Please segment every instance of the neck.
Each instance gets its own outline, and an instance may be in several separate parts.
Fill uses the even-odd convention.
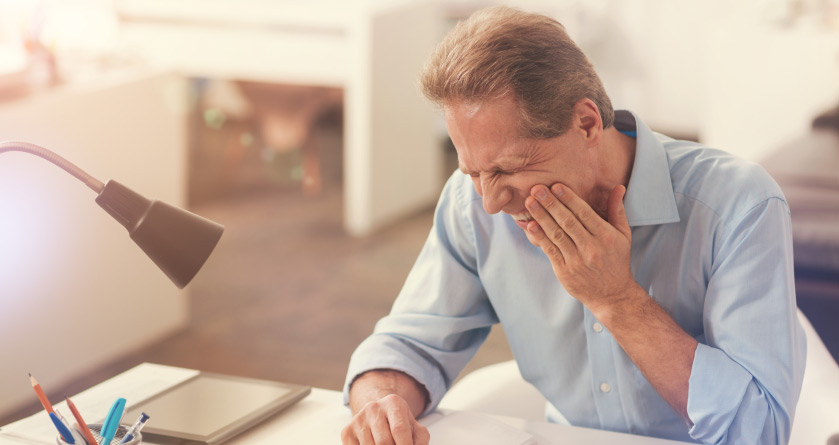
[[[598,180],[595,188],[596,192],[595,201],[593,207],[596,212],[606,219],[608,206],[608,198],[612,190],[619,185],[628,186],[634,163],[636,147],[636,139],[619,132],[614,126],[613,126],[603,131],[598,151]]]

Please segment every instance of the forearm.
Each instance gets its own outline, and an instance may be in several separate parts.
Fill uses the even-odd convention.
[[[400,396],[407,402],[414,417],[418,416],[424,411],[429,399],[426,389],[417,381],[403,372],[386,369],[370,370],[361,375],[352,383],[349,393],[349,405],[354,415],[368,402],[379,400],[388,395],[393,394]]]
[[[689,335],[641,288],[637,287],[632,289],[626,298],[599,310],[595,315],[608,330],[665,401],[688,421],[687,407],[689,383],[697,341]]]

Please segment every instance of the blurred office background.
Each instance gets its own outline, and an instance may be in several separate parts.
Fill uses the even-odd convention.
[[[219,247],[192,284],[179,292],[93,202],[94,195],[74,179],[39,158],[14,152],[0,157],[0,413],[0,425],[38,410],[25,373],[36,375],[52,400],[74,393],[144,361],[340,389],[351,351],[387,312],[428,233],[437,193],[457,163],[440,116],[419,94],[415,81],[424,59],[451,26],[475,10],[499,1],[317,1],[302,3],[259,0],[0,0],[0,140],[25,140],[52,148],[103,181],[113,177],[147,196],[182,206],[227,226]],[[694,0],[535,0],[506,3],[557,17],[594,63],[616,107],[632,109],[655,130],[675,137],[697,140],[765,165],[783,185],[793,210],[799,302],[835,355],[839,357],[839,334],[833,326],[839,311],[839,57],[839,0],[706,1]],[[497,328],[468,369],[512,358],[501,330]]]

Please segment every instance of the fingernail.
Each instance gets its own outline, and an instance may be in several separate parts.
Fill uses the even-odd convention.
[[[537,200],[533,199],[530,199],[525,202],[527,208],[534,210],[538,208],[539,206],[539,204]]]
[[[547,196],[547,194],[544,188],[538,188],[535,193],[535,196],[540,199],[545,199]]]
[[[559,197],[563,196],[565,192],[563,187],[559,184],[555,184],[552,188],[553,193],[558,197]]]

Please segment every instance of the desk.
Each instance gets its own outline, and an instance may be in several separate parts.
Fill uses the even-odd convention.
[[[320,444],[340,444],[340,431],[351,419],[350,412],[342,403],[342,393],[313,387],[310,395],[296,404],[227,443],[231,445],[293,443]],[[72,397],[84,415],[87,410],[105,412],[116,393],[127,398],[129,407],[142,399],[141,394],[145,392],[147,397],[159,391],[167,384],[174,384],[195,375],[198,371],[145,363]],[[571,445],[575,444],[598,445],[675,445],[684,443],[679,442],[569,426],[498,416],[492,418],[529,433],[538,439],[540,445]],[[10,425],[0,428],[0,445],[25,443],[32,444],[55,444],[55,431],[41,412]],[[54,405],[56,409],[67,412],[63,402]],[[22,439],[24,435],[30,440]]]
[[[319,444],[340,443],[340,431],[351,419],[349,410],[342,405],[342,396],[340,392],[314,388],[309,396],[285,412],[230,442],[232,444],[246,444],[277,443],[281,439],[290,443],[308,443]],[[491,416],[509,425],[527,432],[537,438],[539,444],[548,445],[571,445],[575,444],[596,445],[668,445],[685,444],[680,442],[563,425],[498,416]]]

